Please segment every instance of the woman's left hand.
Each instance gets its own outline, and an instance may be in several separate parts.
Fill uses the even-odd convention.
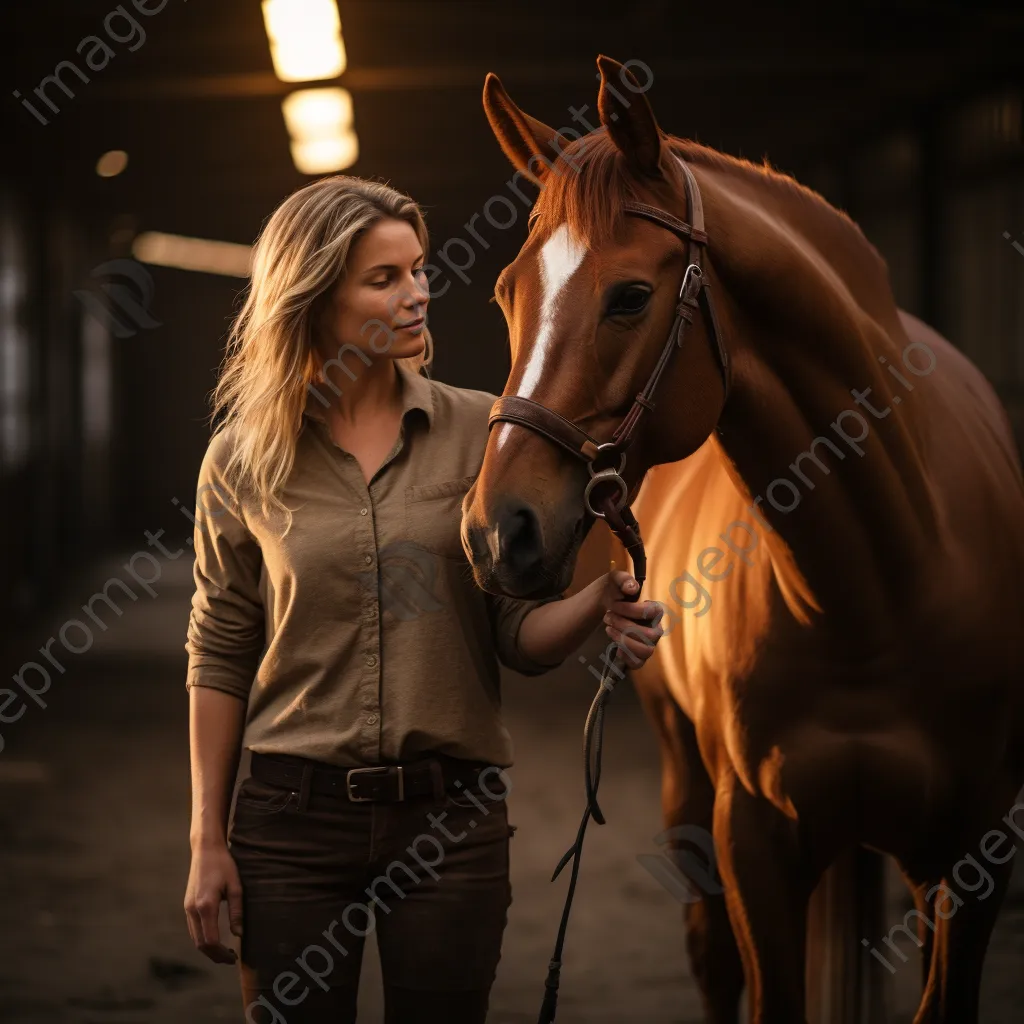
[[[626,652],[626,662],[629,667],[635,668],[643,664],[652,656],[656,644],[664,632],[660,624],[665,609],[661,603],[656,601],[628,601],[623,598],[636,594],[638,585],[636,580],[625,570],[613,570],[607,574],[602,597],[602,604],[605,610],[603,619],[606,634]]]

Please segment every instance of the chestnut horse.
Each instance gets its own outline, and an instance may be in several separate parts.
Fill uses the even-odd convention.
[[[694,824],[712,830],[725,892],[688,907],[688,949],[710,1022],[735,1022],[744,981],[754,1023],[805,1022],[808,901],[828,866],[862,849],[894,857],[915,896],[926,979],[916,1024],[976,1023],[982,965],[1013,862],[988,863],[995,891],[974,897],[956,862],[991,846],[991,830],[1024,837],[1024,805],[1013,805],[1024,778],[1024,488],[1012,430],[991,386],[959,350],[895,305],[885,263],[848,217],[788,177],[660,132],[642,87],[626,68],[600,57],[599,125],[572,141],[519,110],[492,74],[483,89],[486,113],[504,153],[541,188],[523,248],[495,285],[510,330],[512,367],[503,395],[529,396],[606,442],[648,376],[667,336],[686,263],[684,241],[655,222],[623,215],[623,202],[643,202],[687,221],[682,160],[699,185],[708,239],[705,266],[729,363],[725,376],[704,315],[699,313],[662,379],[654,407],[628,457],[627,481],[649,550],[648,596],[666,604],[669,632],[635,682],[661,741],[665,825]],[[531,428],[501,421],[491,429],[480,474],[464,502],[463,540],[480,587],[521,598],[564,590],[593,516],[584,513],[585,466]],[[858,945],[882,941],[882,934],[847,931],[848,954],[888,976]]]

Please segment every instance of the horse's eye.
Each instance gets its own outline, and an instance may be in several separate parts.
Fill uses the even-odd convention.
[[[607,312],[608,316],[636,314],[644,310],[651,293],[649,289],[639,286],[631,285],[622,289],[612,297]]]

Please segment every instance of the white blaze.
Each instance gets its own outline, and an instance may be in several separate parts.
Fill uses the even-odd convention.
[[[555,229],[541,248],[540,258],[542,285],[543,289],[538,330],[517,394],[523,397],[530,397],[542,376],[554,328],[554,315],[561,292],[582,261],[587,249],[571,236],[566,225],[562,224]],[[505,422],[502,426],[495,447],[500,450],[513,424]]]

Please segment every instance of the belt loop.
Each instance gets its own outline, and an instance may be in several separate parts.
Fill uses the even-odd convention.
[[[430,761],[430,768],[433,784],[433,793],[434,799],[439,801],[443,799],[445,794],[445,786],[442,766],[438,760],[434,759]]]
[[[302,766],[302,775],[300,783],[299,796],[299,800],[297,810],[301,812],[307,811],[310,796],[312,779],[314,768],[313,764],[307,763]]]

